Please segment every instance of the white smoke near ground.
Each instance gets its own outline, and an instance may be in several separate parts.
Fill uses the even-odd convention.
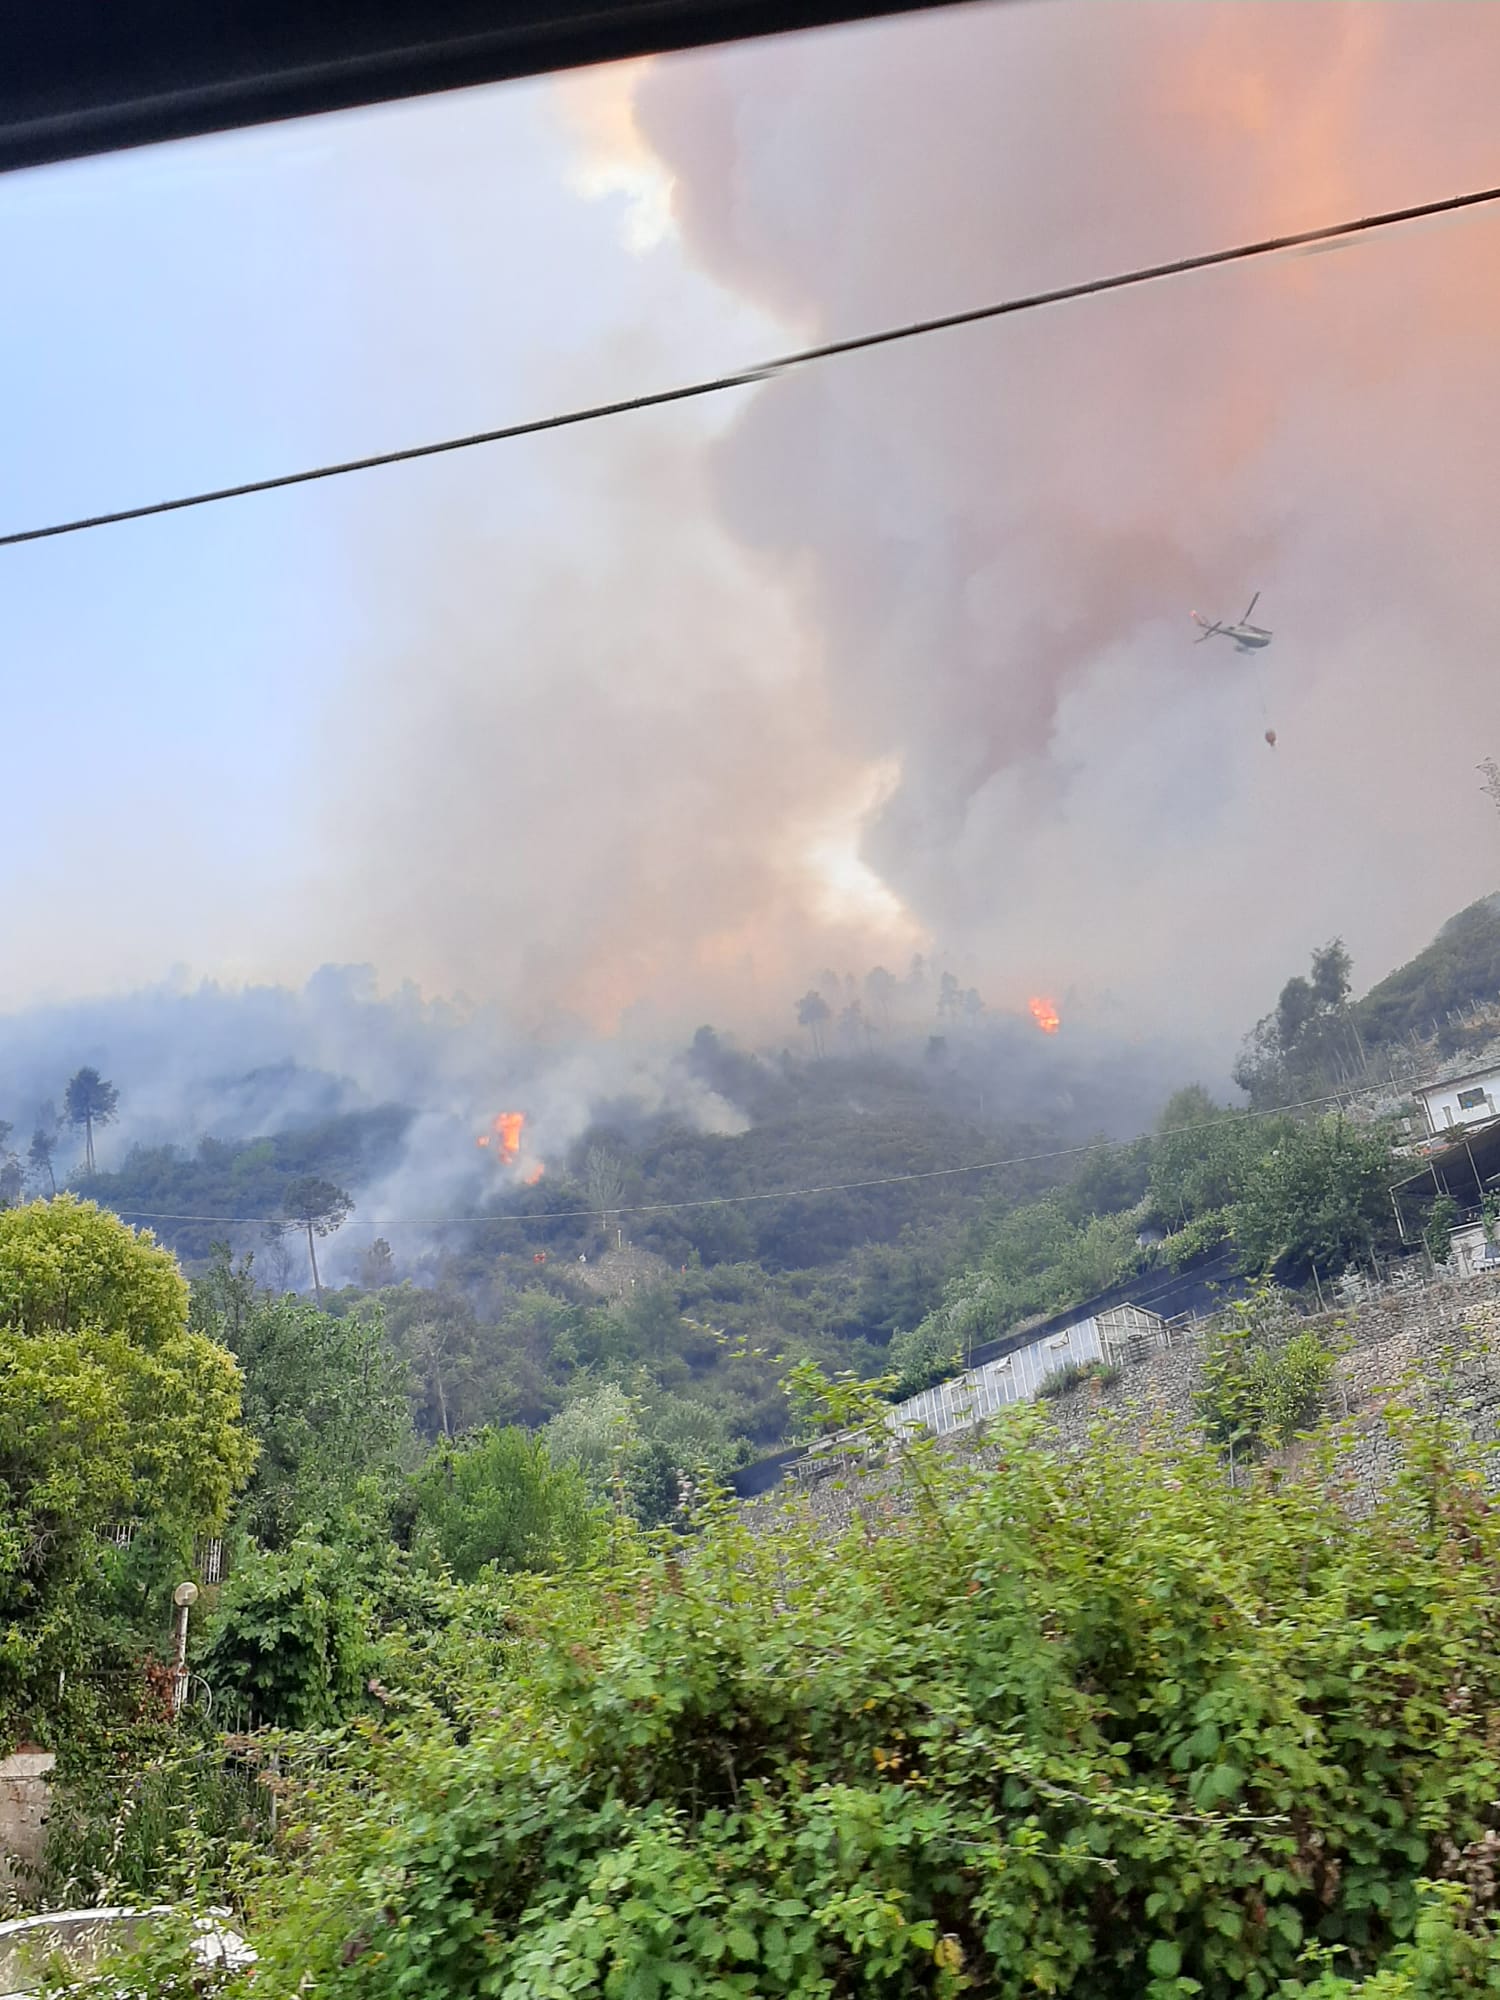
[[[470,1206],[505,1188],[474,1143],[501,1109],[521,1109],[527,1117],[527,1163],[562,1162],[604,1101],[627,1100],[640,1116],[672,1116],[703,1131],[743,1131],[744,1118],[684,1067],[680,1049],[591,1039],[537,1049],[488,1010],[424,1001],[409,987],[382,994],[371,968],[328,966],[298,989],[175,982],[129,994],[25,1010],[0,1019],[0,1117],[14,1127],[10,1143],[23,1149],[46,1108],[61,1109],[68,1079],[80,1066],[95,1066],[119,1091],[119,1114],[95,1147],[103,1170],[120,1165],[135,1147],[170,1145],[189,1152],[204,1138],[241,1141],[314,1126],[343,1114],[393,1105],[413,1112],[396,1165],[358,1193],[367,1215],[431,1216]],[[69,1172],[81,1157],[81,1137],[64,1134],[58,1164]]]

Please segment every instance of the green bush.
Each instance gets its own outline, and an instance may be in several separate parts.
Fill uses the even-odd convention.
[[[1072,1361],[1050,1371],[1039,1384],[1037,1394],[1040,1399],[1054,1399],[1067,1395],[1087,1382],[1094,1381],[1104,1388],[1121,1378],[1122,1370],[1118,1365],[1095,1360],[1084,1362]]]
[[[269,1799],[252,1769],[226,1759],[214,1746],[190,1740],[165,1744],[132,1769],[94,1772],[57,1781],[49,1805],[45,1848],[40,1869],[27,1887],[27,1901],[40,1909],[91,1907],[121,1903],[147,1905],[190,1895],[201,1880],[221,1878],[232,1854],[246,1840],[264,1836]]]
[[[217,1608],[201,1670],[227,1720],[238,1719],[244,1727],[268,1726],[309,1729],[335,1722],[360,1702],[370,1654],[367,1608],[358,1593],[347,1551],[301,1540],[284,1553],[249,1551],[232,1573]]]
[[[1212,1441],[1237,1453],[1282,1449],[1318,1421],[1338,1355],[1314,1331],[1297,1329],[1269,1288],[1263,1285],[1246,1300],[1235,1304],[1207,1334],[1203,1346],[1197,1408]]]
[[[1216,1454],[1178,1455],[1148,1442],[1126,1455],[1106,1429],[1066,1463],[1048,1452],[1038,1412],[1008,1416],[993,1471],[965,1468],[921,1447],[906,1460],[918,1504],[874,1538],[861,1529],[834,1546],[798,1525],[760,1540],[732,1513],[712,1509],[696,1545],[620,1531],[615,1559],[588,1580],[531,1578],[505,1680],[461,1731],[420,1721],[359,1739],[340,1775],[297,1809],[310,1841],[302,1866],[261,1883],[246,1922],[262,1959],[255,1990],[363,1999],[682,1994],[705,2000],[892,2000],[899,1996],[1054,1994],[1076,2000],[1237,2000],[1243,1995],[1447,1996],[1482,1978],[1493,1952],[1483,1922],[1441,1904],[1462,1895],[1499,1796],[1500,1526],[1440,1424],[1398,1418],[1407,1459],[1391,1498],[1363,1522],[1344,1516],[1324,1479],[1229,1488]]]
[[[597,1524],[582,1475],[574,1465],[554,1466],[545,1443],[522,1429],[484,1430],[458,1443],[444,1443],[432,1455],[413,1484],[419,1524],[456,1576],[469,1581],[490,1564],[501,1570],[538,1570],[562,1567],[584,1560],[597,1539]]]

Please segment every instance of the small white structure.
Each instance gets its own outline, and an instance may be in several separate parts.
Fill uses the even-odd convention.
[[[1470,1277],[1486,1270],[1500,1268],[1500,1242],[1487,1237],[1482,1224],[1477,1222],[1452,1231],[1451,1238],[1451,1259],[1449,1268],[1455,1276]]]
[[[1414,1094],[1422,1109],[1430,1136],[1443,1136],[1450,1132],[1490,1121],[1500,1115],[1500,1065],[1421,1087]]]
[[[1096,1322],[1105,1357],[1110,1364],[1118,1365],[1141,1357],[1155,1348],[1167,1345],[1169,1340],[1167,1323],[1161,1316],[1135,1304],[1127,1303],[1104,1310],[1096,1315]]]

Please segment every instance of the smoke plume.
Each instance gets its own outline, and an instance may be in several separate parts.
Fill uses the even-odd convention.
[[[1500,223],[1485,215],[1461,226],[1414,228],[1336,255],[1284,258],[828,364],[763,388],[712,454],[719,522],[769,573],[792,581],[798,631],[815,652],[822,709],[841,749],[899,774],[864,840],[864,857],[923,926],[976,961],[1014,1002],[1031,982],[1106,981],[1161,1020],[1243,1022],[1312,942],[1341,929],[1372,979],[1494,877],[1494,828],[1469,767],[1500,731],[1492,656],[1500,582],[1491,554],[1500,498]],[[635,123],[671,175],[682,241],[714,276],[806,338],[822,339],[1496,182],[1500,161],[1490,107],[1500,78],[1500,16],[1456,7],[1080,6],[973,8],[656,63],[635,84]],[[1276,642],[1260,666],[1218,641],[1195,648],[1188,608],[1237,619],[1255,589]],[[1436,787],[1442,813],[1411,809]]]

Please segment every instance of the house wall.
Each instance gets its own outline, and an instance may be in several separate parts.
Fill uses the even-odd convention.
[[[1500,1115],[1500,1067],[1472,1077],[1434,1086],[1420,1096],[1429,1131],[1435,1136],[1468,1124],[1486,1121]],[[1460,1097],[1472,1097],[1476,1092],[1480,1095],[1477,1103],[1461,1104]]]

